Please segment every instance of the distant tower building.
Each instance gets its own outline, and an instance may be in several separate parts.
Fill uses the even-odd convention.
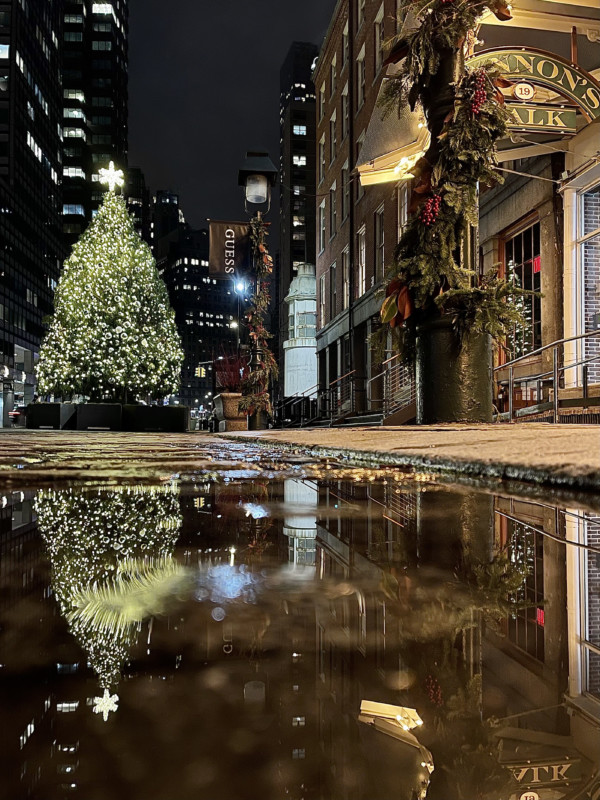
[[[127,165],[127,123],[128,109],[127,78],[128,0],[115,0],[111,2],[99,2],[67,0],[63,3],[64,19],[63,46],[63,132],[64,144],[63,229],[66,244],[72,244],[86,227],[102,200],[102,190],[98,182],[99,170],[113,160],[117,167],[125,169]]]
[[[160,190],[156,196],[153,219],[154,231],[163,235],[153,240],[159,271],[167,286],[171,304],[175,312],[177,326],[185,353],[180,390],[174,400],[193,409],[211,409],[213,400],[214,384],[211,363],[219,356],[236,350],[237,330],[231,323],[239,323],[237,311],[238,301],[231,279],[218,279],[211,276],[208,269],[209,247],[208,229],[193,230],[185,223],[176,194]]]
[[[284,352],[284,397],[290,397],[315,387],[317,383],[316,324],[316,283],[315,268],[313,264],[304,263],[297,266],[297,275],[292,281],[285,302],[288,324],[283,348]]]
[[[316,122],[315,91],[311,76],[318,49],[314,44],[294,41],[280,70],[280,262],[277,274],[277,297],[279,309],[279,362],[283,365],[283,343],[288,337],[288,307],[284,300],[299,265],[307,262],[315,263],[316,171],[315,159],[316,147]]]
[[[124,191],[128,210],[133,219],[135,228],[140,237],[150,245],[151,243],[151,213],[150,192],[145,182],[145,178],[141,169],[137,167],[129,167],[125,174],[126,182]]]
[[[33,367],[44,330],[41,319],[52,312],[52,300],[62,260],[60,183],[62,175],[61,154],[62,96],[60,78],[60,40],[63,10],[60,3],[0,3],[0,426],[7,426],[14,403],[28,403],[33,399],[34,382]]]

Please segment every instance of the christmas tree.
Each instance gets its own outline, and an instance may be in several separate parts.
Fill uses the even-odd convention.
[[[55,296],[55,313],[40,351],[37,374],[40,395],[53,393],[64,397],[79,394],[98,400],[125,401],[149,394],[158,399],[177,391],[183,354],[166,288],[158,273],[152,254],[135,230],[123,198],[115,194],[114,189],[123,182],[121,170],[115,171],[112,162],[109,169],[100,171],[109,188],[95,218],[76,244],[65,263]]]

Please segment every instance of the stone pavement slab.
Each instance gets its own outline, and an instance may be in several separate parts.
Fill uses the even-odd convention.
[[[543,423],[524,423],[520,424],[460,425],[292,429],[226,434],[230,440],[241,440],[306,448],[322,455],[345,456],[375,465],[410,466],[433,472],[457,473],[474,477],[521,481],[535,484],[596,492],[600,491],[600,425],[554,425]]]

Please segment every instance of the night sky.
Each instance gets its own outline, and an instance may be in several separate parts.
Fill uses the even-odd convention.
[[[152,190],[163,188],[177,192],[187,221],[194,227],[204,227],[207,219],[245,219],[243,197],[237,185],[237,172],[247,149],[267,149],[276,167],[279,159],[279,69],[293,40],[308,41],[321,46],[336,0],[137,0],[130,1],[129,76],[129,164],[141,167]]]

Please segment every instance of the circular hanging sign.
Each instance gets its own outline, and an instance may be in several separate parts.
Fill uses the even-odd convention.
[[[521,100],[532,100],[535,96],[536,91],[534,86],[530,83],[525,81],[521,81],[513,87],[513,95],[516,99]]]
[[[534,791],[527,791],[521,795],[519,800],[539,800],[539,795]]]

